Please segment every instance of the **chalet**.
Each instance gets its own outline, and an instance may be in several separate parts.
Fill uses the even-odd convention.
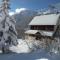
[[[30,23],[29,24],[30,30],[27,30],[25,33],[25,39],[30,40],[36,40],[34,39],[38,40],[42,38],[40,37],[49,37],[49,38],[53,37],[54,34],[58,26],[59,24],[60,26],[60,14],[49,14],[47,15],[43,15],[34,17]]]

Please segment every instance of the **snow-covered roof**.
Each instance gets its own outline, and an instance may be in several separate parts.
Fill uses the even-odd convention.
[[[31,25],[56,25],[57,22],[59,18],[60,14],[51,14],[47,15],[43,15],[34,17],[30,23],[28,24]]]
[[[53,36],[54,32],[52,31],[42,31],[41,35],[44,36]]]
[[[54,32],[53,31],[49,31],[37,30],[28,30],[24,33],[29,34],[36,34],[38,32],[43,36],[53,36]]]
[[[35,34],[39,31],[37,30],[28,30],[24,33],[29,34]]]

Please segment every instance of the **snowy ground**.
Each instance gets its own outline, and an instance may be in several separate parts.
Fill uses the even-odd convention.
[[[18,53],[26,53],[30,52],[30,50],[28,46],[25,41],[26,40],[18,39],[18,43],[20,43],[16,46],[9,47],[11,48],[9,49],[13,52]]]
[[[42,42],[38,41],[35,40],[34,42],[34,40],[28,41],[29,40],[25,41],[27,40],[18,39],[18,43],[20,43],[16,46],[9,47],[11,48],[9,49],[13,52],[18,53],[29,53],[33,50],[36,50],[38,46],[38,45],[41,46],[39,44]]]
[[[15,46],[17,47],[13,46],[10,48],[13,52],[14,52],[16,53],[4,54],[0,54],[0,60],[60,60],[60,55],[54,54],[50,54],[45,51],[46,50],[40,49],[36,50],[30,53],[29,54],[30,50],[25,41],[23,39],[23,42],[20,38],[19,41],[18,39],[19,45]]]
[[[46,53],[46,52],[42,50],[42,51],[39,50],[31,53],[26,53],[14,54],[3,54],[5,55],[1,54],[0,56],[0,60],[60,60],[60,56],[56,55],[50,55]]]

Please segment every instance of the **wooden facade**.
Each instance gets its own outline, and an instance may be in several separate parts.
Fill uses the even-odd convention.
[[[30,28],[32,30],[41,30],[50,31],[54,31],[54,25],[31,25]]]

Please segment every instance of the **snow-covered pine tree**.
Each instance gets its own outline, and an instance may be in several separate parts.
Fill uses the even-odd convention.
[[[9,16],[9,12],[10,6],[9,8],[10,3],[9,5],[9,0],[2,0],[2,4],[0,8],[0,49],[2,49],[3,54],[8,48],[9,50],[9,46],[13,45],[17,45],[18,44],[17,41],[17,33],[15,28],[15,24],[16,22],[14,18],[14,17]]]

